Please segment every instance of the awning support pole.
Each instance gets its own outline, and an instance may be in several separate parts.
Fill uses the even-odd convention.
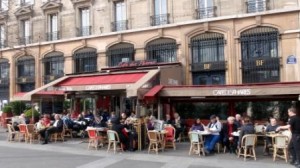
[[[158,99],[158,120],[161,120],[162,116],[161,118],[162,115],[161,108],[161,102],[159,98]]]

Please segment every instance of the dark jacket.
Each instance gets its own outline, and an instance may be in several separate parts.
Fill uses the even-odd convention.
[[[230,135],[229,137],[229,124],[228,123],[224,123],[223,127],[222,128],[221,134],[223,141],[229,139]],[[233,128],[232,127],[232,132],[236,132],[238,128],[236,124],[232,124]]]
[[[59,119],[56,127],[58,132],[62,132],[63,130],[63,120],[61,119]],[[55,123],[54,121],[53,125]]]
[[[239,140],[239,145],[241,145],[241,142],[244,135],[251,134],[255,134],[255,129],[253,125],[254,124],[249,123],[247,124],[242,126],[240,131]]]

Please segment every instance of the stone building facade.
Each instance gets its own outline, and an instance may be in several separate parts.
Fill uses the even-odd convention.
[[[121,62],[143,60],[155,60],[159,62],[181,62],[183,68],[182,71],[186,85],[222,85],[273,82],[291,82],[300,80],[299,70],[300,65],[297,61],[300,55],[299,44],[300,22],[299,18],[300,12],[299,0],[0,0],[1,4],[0,19],[0,38],[1,42],[0,59],[0,87],[1,101],[7,100],[19,92],[28,92],[67,74],[86,73],[98,71],[103,68],[117,65]]]

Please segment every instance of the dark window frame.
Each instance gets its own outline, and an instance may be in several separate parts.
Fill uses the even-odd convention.
[[[152,60],[160,63],[165,62],[163,63],[168,63],[177,62],[177,53],[178,45],[176,44],[176,40],[169,38],[161,38],[150,41],[147,45],[146,48],[147,57],[147,60]]]
[[[110,47],[109,47],[106,54],[108,58],[108,65],[111,66],[116,66],[120,63],[124,61],[121,60],[126,58],[129,60],[125,62],[135,61],[134,60],[134,56],[135,52],[134,49],[134,45],[129,43],[119,43],[114,45]]]
[[[97,50],[93,48],[84,48],[76,51],[73,56],[74,64],[74,73],[78,74],[83,73],[87,73],[96,72],[97,70]],[[89,67],[86,67],[87,66]]]

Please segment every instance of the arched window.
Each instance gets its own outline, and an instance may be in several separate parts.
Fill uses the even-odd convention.
[[[272,82],[280,82],[280,61],[278,57],[278,45],[279,33],[277,29],[269,27],[256,27],[258,28],[253,28],[249,30],[242,32],[240,37],[242,57],[242,67],[243,83],[251,83]]]
[[[19,84],[21,93],[22,92],[28,92],[34,89],[35,87],[35,61],[33,56],[23,56],[19,58],[16,63],[17,67],[17,76],[18,78],[17,83]]]
[[[109,67],[110,66],[117,66],[119,63],[124,62],[129,62],[134,60],[134,46],[132,44],[126,43],[120,43],[115,45],[114,45],[109,48],[107,52],[108,60]]]
[[[49,53],[46,55],[45,56],[43,60],[44,66],[44,82],[45,84],[50,82],[63,76],[64,74],[64,54],[61,52],[56,52],[58,51]]]
[[[174,39],[166,38],[161,38],[152,41],[147,44],[146,48],[147,56],[147,60],[153,60],[159,62],[167,62],[165,63],[176,62],[177,60],[177,56],[176,52],[177,48],[176,42]]]
[[[75,73],[84,73],[93,72],[97,71],[97,50],[93,48],[82,48],[84,49],[80,49],[75,52],[73,57],[74,61],[74,67]]]
[[[6,59],[0,59],[0,102],[2,102],[4,100],[9,100],[9,61]]]
[[[191,39],[191,51],[192,65],[193,85],[221,85],[225,84],[225,74],[226,68],[225,70],[224,47],[225,43],[224,36],[218,33],[207,33],[201,34],[196,36]]]

